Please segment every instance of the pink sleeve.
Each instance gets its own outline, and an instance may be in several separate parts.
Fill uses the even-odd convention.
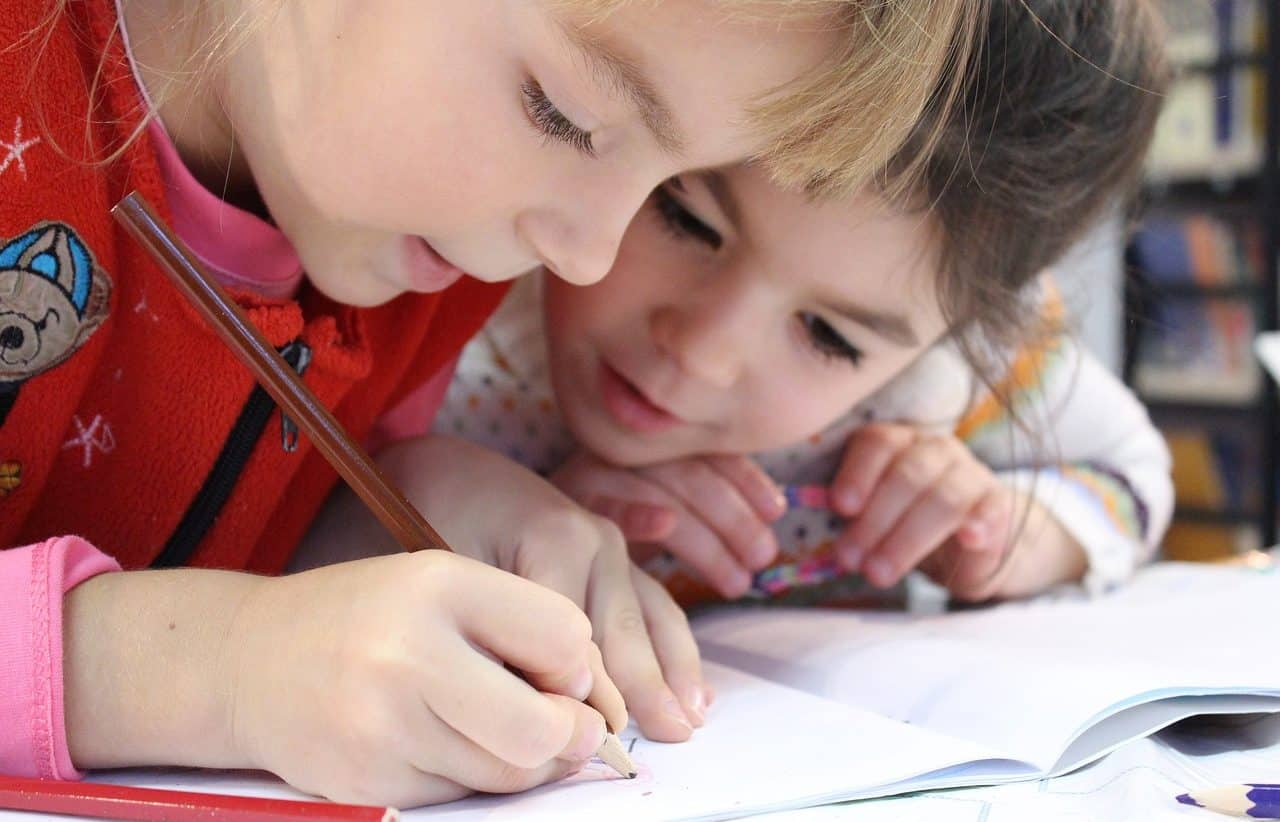
[[[59,537],[34,545],[0,550],[0,729],[0,773],[58,779],[78,779],[81,775],[72,764],[67,743],[63,699],[62,612],[63,595],[81,582],[101,572],[121,570],[117,562],[78,537]]]

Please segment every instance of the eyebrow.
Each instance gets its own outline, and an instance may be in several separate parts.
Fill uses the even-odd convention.
[[[857,305],[827,302],[826,307],[851,321],[872,331],[891,343],[903,347],[912,347],[920,345],[918,337],[906,318],[897,314],[877,312]]]
[[[629,98],[638,110],[646,128],[664,151],[674,156],[684,153],[685,143],[669,107],[635,60],[622,53],[614,44],[597,34],[589,33],[566,21],[560,20],[561,28],[567,39],[585,58],[593,73],[615,93],[619,92]]]

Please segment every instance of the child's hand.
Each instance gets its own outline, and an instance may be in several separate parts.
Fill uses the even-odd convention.
[[[616,522],[633,546],[632,555],[642,562],[659,546],[685,562],[722,595],[733,599],[748,592],[753,573],[774,562],[779,549],[770,524],[785,512],[785,502],[778,488],[759,466],[747,457],[717,455],[682,459],[636,469],[624,469],[606,463],[582,451],[566,463],[551,479],[564,491],[586,507]]]
[[[196,569],[104,574],[77,587],[67,596],[64,623],[66,718],[69,750],[78,768],[108,768],[154,764],[267,769],[302,790],[340,800],[404,807],[453,799],[472,791],[520,791],[563,776],[585,762],[601,744],[607,724],[625,720],[620,698],[605,676],[588,620],[572,602],[544,587],[464,557],[437,551],[370,558],[278,578]],[[590,692],[602,694],[603,715],[580,701]]]
[[[684,614],[661,585],[631,564],[623,536],[611,522],[584,509],[534,473],[492,451],[458,439],[435,437],[394,446],[379,456],[379,465],[395,479],[454,549],[541,584],[564,595],[589,615],[608,675],[616,683],[645,736],[662,741],[683,741],[702,723],[707,699],[698,650]],[[590,702],[595,705],[614,704],[612,684],[602,675]]]
[[[523,790],[565,776],[591,757],[605,735],[605,718],[581,701],[589,693],[609,692],[601,701],[611,723],[625,720],[621,699],[603,674],[589,621],[573,603],[548,589],[467,558],[434,550],[366,559],[269,581],[241,610],[235,648],[234,734],[252,765],[272,771],[300,789],[335,799],[407,806],[449,800],[473,791],[506,792]],[[525,673],[523,680],[503,666]]]
[[[889,588],[916,566],[961,600],[976,601],[1029,595],[1058,582],[1079,578],[1084,569],[1084,551],[1041,505],[1007,487],[954,436],[927,434],[912,426],[895,424],[873,424],[856,431],[851,437],[831,494],[834,510],[852,520],[836,541],[836,551],[842,566],[862,573],[872,584]]]

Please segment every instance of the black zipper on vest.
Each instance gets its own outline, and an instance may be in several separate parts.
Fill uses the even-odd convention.
[[[161,552],[150,565],[155,568],[181,567],[187,562],[227,502],[270,418],[276,407],[275,402],[260,385],[255,385],[234,423],[210,472]],[[311,349],[304,343],[296,340],[280,348],[281,355],[298,374],[303,374],[311,361]],[[282,448],[286,451],[294,450],[297,441],[296,426],[282,415]]]

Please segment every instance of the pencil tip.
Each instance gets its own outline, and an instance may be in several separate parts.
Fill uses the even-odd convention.
[[[1193,798],[1189,793],[1184,793],[1176,796],[1176,801],[1182,804],[1198,807],[1203,807],[1200,803]]]
[[[635,771],[629,771],[626,778],[630,780],[630,779],[634,779],[637,777],[638,773]]]

